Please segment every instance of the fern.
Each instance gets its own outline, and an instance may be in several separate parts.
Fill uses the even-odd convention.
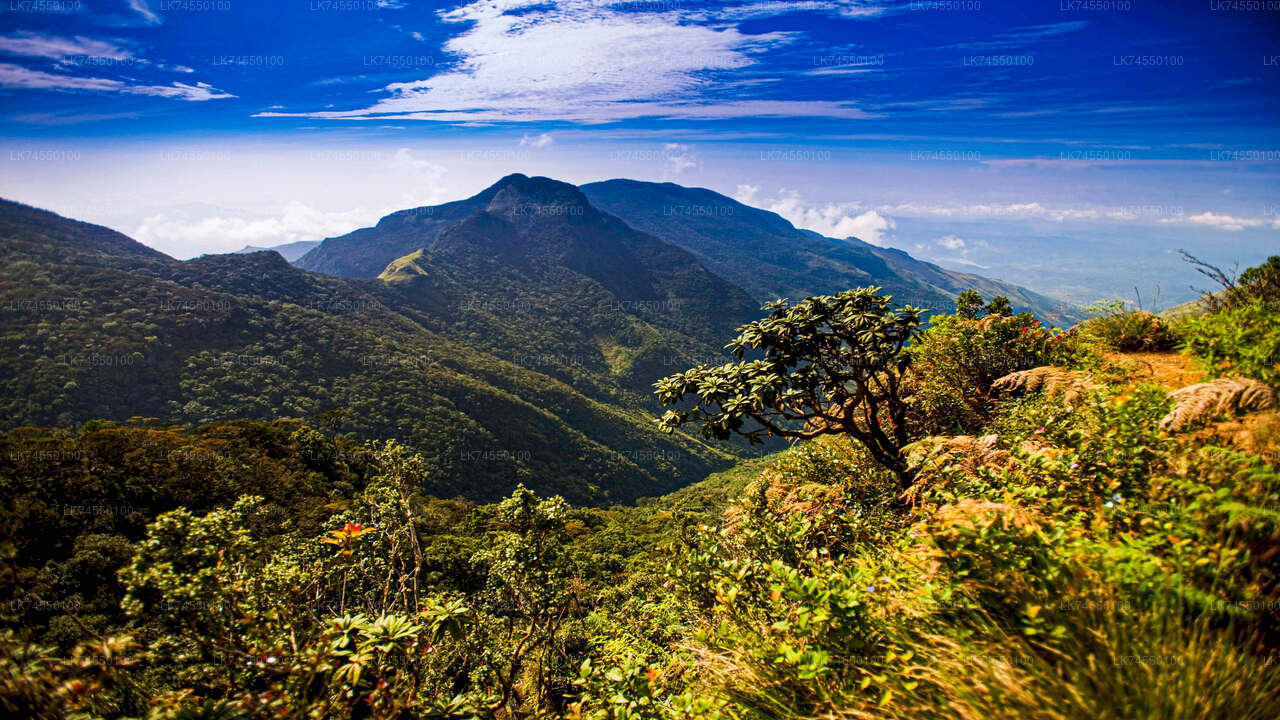
[[[1083,394],[1099,387],[1088,374],[1054,366],[1043,366],[1011,373],[996,380],[992,386],[993,390],[1010,394],[1042,392],[1047,396],[1061,396],[1064,401],[1071,403]]]
[[[1188,386],[1170,394],[1175,404],[1172,410],[1159,421],[1159,427],[1166,430],[1178,431],[1202,424],[1222,415],[1230,413],[1244,413],[1270,409],[1276,406],[1276,392],[1267,385],[1256,380],[1241,378],[1221,378],[1209,382]]]

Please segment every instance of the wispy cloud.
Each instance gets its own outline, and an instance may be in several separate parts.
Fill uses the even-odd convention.
[[[615,6],[583,0],[549,3],[542,0],[521,0],[499,3],[482,0],[440,14],[442,21],[466,25],[466,29],[443,45],[446,52],[458,58],[451,68],[423,80],[389,84],[381,90],[389,96],[367,107],[350,110],[260,114],[265,117],[289,116],[328,119],[360,119],[431,120],[445,122],[541,122],[557,120],[588,124],[639,118],[718,119],[749,117],[821,117],[855,119],[870,116],[851,102],[781,99],[739,100],[723,75],[752,67],[761,53],[794,41],[789,33],[744,34],[730,23],[687,23],[678,3],[661,12],[627,12],[625,2]]]
[[[160,16],[155,13],[149,6],[148,0],[129,0],[129,7],[140,16],[143,20],[149,24],[158,25],[163,22]]]
[[[971,41],[938,46],[930,49],[937,50],[958,50],[966,52],[975,52],[987,50],[1000,50],[1016,48],[1025,48],[1031,44],[1083,30],[1089,24],[1085,21],[1066,21],[1058,23],[1015,28],[995,35],[985,40]]]
[[[133,52],[112,42],[80,36],[68,37],[54,36],[31,32],[18,32],[8,35],[0,36],[0,53],[28,57],[45,58],[60,61],[76,57],[90,57],[121,61],[133,59]]]
[[[905,203],[878,206],[879,211],[907,217],[935,217],[965,219],[1047,220],[1054,222],[1080,221],[1107,222],[1129,222],[1202,225],[1228,231],[1236,231],[1267,226],[1280,230],[1280,218],[1247,218],[1209,211],[1189,216],[1179,207],[1156,204],[1137,204],[1129,206],[1056,207],[1034,202],[982,203],[962,205],[942,205],[922,203]]]
[[[446,167],[422,158],[415,157],[409,148],[399,148],[393,156],[390,165],[392,169],[411,172],[430,184],[440,180],[447,171]]]
[[[14,89],[31,89],[68,92],[98,92],[162,97],[190,101],[203,101],[230,98],[235,96],[216,89],[205,83],[190,84],[177,82],[167,85],[153,85],[137,84],[114,79],[97,77],[81,77],[43,72],[8,63],[0,63],[0,87]]]
[[[138,117],[138,113],[133,112],[117,113],[45,113],[25,113],[11,116],[13,120],[23,123],[36,125],[59,126],[134,118]]]

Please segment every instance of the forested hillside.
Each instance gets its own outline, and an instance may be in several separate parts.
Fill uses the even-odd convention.
[[[625,220],[631,226],[689,250],[711,270],[746,289],[763,303],[783,296],[795,299],[869,285],[881,287],[900,302],[925,307],[949,307],[958,294],[970,288],[988,297],[1007,296],[1017,311],[1030,311],[1047,322],[1067,326],[1084,317],[1074,307],[1010,283],[944,269],[915,259],[901,250],[876,246],[855,238],[827,238],[809,230],[800,230],[775,213],[748,206],[714,191],[673,184],[617,179],[583,185],[582,190],[594,205]]]
[[[484,500],[504,495],[519,482],[582,502],[628,500],[688,484],[727,462],[733,447],[712,447],[689,436],[664,436],[653,428],[648,383],[686,356],[707,357],[716,349],[679,331],[691,328],[691,315],[618,295],[578,272],[560,271],[560,285],[525,283],[520,297],[497,294],[511,289],[472,270],[469,288],[442,278],[420,282],[352,281],[299,271],[274,253],[211,256],[179,263],[113,232],[8,202],[0,213],[0,307],[4,310],[2,403],[5,426],[52,425],[67,427],[95,419],[159,418],[166,422],[203,423],[221,419],[296,417],[367,439],[396,437],[430,459],[432,492]],[[594,323],[560,322],[564,338],[540,330],[533,313],[559,311],[564,318],[580,317],[584,307],[592,308]],[[744,297],[721,297],[710,328],[732,326],[732,313],[745,313]],[[682,269],[672,282],[700,282],[697,267]]]

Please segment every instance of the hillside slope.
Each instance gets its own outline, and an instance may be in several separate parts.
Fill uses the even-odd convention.
[[[119,234],[12,203],[0,202],[0,303],[6,319],[0,337],[0,405],[4,428],[32,424],[68,426],[99,418],[120,420],[143,415],[186,424],[233,418],[316,417],[365,439],[396,438],[430,457],[432,473],[423,481],[428,492],[492,500],[521,482],[586,504],[625,501],[682,486],[723,465],[730,456],[689,437],[662,435],[633,396],[615,389],[611,401],[593,398],[515,358],[485,353],[452,328],[448,303],[432,310],[433,295],[415,292],[408,303],[403,289],[375,280],[356,282],[300,271],[272,252],[210,256],[187,262],[174,261]]]
[[[757,300],[766,301],[779,297],[799,298],[867,285],[879,285],[901,302],[948,312],[956,295],[971,287],[986,297],[1007,295],[1017,310],[1029,310],[1058,325],[1071,325],[1082,317],[1068,305],[1017,286],[971,274],[955,272],[916,259],[901,250],[878,247],[854,238],[835,239],[797,228],[778,214],[745,205],[708,189],[622,179],[586,184],[581,189],[596,207],[620,217],[631,226],[689,250],[712,271],[748,290]]]

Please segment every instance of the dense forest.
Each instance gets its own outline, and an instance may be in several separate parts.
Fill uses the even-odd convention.
[[[520,486],[497,502],[469,501],[466,486],[409,446],[352,431],[360,419],[231,418],[186,424],[141,417],[9,428],[0,435],[0,496],[4,497],[0,706],[10,716],[40,718],[1187,718],[1280,717],[1280,676],[1275,672],[1280,612],[1280,412],[1280,257],[1273,257],[1174,318],[1110,305],[1069,330],[1048,327],[1000,298],[962,292],[951,312],[928,315],[872,287],[774,303],[728,338],[732,360],[674,368],[655,388],[667,415],[646,421],[710,448],[734,448],[732,438],[786,437],[790,446],[665,495],[605,508]],[[69,315],[56,332],[80,328]]]

